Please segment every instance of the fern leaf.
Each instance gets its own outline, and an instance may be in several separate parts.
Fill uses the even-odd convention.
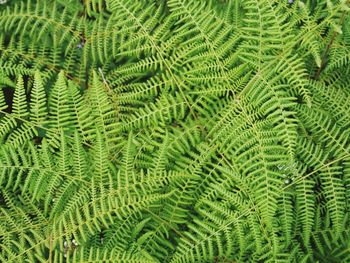
[[[27,107],[26,95],[23,81],[22,76],[19,76],[16,87],[14,95],[13,104],[13,113],[17,116],[15,117],[21,118],[19,119],[25,118],[28,116]]]
[[[33,88],[31,92],[30,111],[30,119],[36,124],[40,125],[44,124],[47,115],[46,102],[46,96],[42,80],[39,72],[37,71],[34,76],[34,81]]]

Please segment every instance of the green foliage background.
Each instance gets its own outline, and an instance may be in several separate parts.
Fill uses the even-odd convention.
[[[349,198],[350,194],[350,2],[346,0],[245,0],[207,1],[191,0],[85,0],[29,1],[9,0],[0,3],[0,262],[300,262],[350,262]]]

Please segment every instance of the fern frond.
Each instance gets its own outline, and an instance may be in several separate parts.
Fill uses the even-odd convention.
[[[107,147],[112,148],[113,144],[117,143],[118,137],[117,133],[119,129],[117,121],[116,113],[115,113],[113,105],[111,105],[111,102],[105,89],[106,88],[103,83],[101,83],[96,72],[93,72],[93,81],[91,89],[89,89],[88,98],[90,100],[93,110],[92,115],[95,120],[97,130],[101,131],[101,135],[104,137],[104,141],[107,142]]]
[[[30,120],[34,122],[35,124],[40,126],[44,124],[46,119],[47,114],[47,107],[45,90],[43,84],[41,77],[39,72],[36,72],[34,76],[34,80],[33,89],[31,92],[30,111]]]
[[[25,1],[11,0],[0,6],[0,262],[182,262],[349,262],[350,143],[348,134],[350,130],[349,97],[350,4],[348,0],[292,1],[263,0],[199,1],[182,0],[154,1],[108,0]]]
[[[70,100],[68,96],[68,90],[65,77],[63,71],[61,71],[55,84],[50,94],[49,103],[50,110],[49,117],[49,127],[52,132],[48,135],[53,146],[58,146],[58,141],[57,132],[61,129],[69,134],[71,132],[73,125],[72,119],[73,119],[71,110],[70,109]]]
[[[27,107],[26,94],[23,81],[22,76],[19,76],[16,87],[14,95],[13,104],[13,113],[19,118],[24,118],[24,119],[28,116]]]

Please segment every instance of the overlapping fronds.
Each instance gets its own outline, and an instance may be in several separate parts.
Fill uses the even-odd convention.
[[[115,0],[0,1],[0,262],[139,262],[202,263],[227,262],[349,262],[350,160],[350,15],[350,2],[346,0],[247,0],[206,1],[188,0],[149,1]]]

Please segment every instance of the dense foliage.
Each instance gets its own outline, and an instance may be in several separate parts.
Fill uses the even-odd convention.
[[[179,262],[350,262],[350,137],[350,2],[346,0],[215,0],[139,0],[54,0],[29,1],[9,0],[0,3],[0,262]]]

